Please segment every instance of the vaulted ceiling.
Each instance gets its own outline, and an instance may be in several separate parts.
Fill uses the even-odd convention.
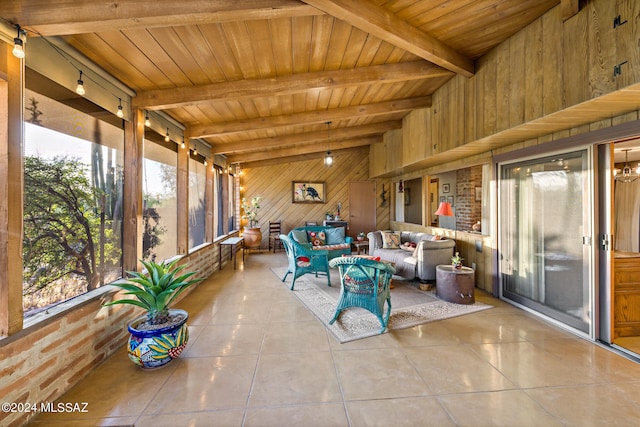
[[[329,146],[334,153],[366,146],[382,139],[383,132],[400,128],[402,118],[411,110],[430,106],[432,93],[456,74],[473,76],[475,60],[558,4],[561,0],[225,0],[114,0],[100,2],[85,0],[1,0],[0,17],[25,28],[32,36],[59,37],[137,93],[132,105],[148,110],[163,111],[186,127],[185,136],[207,141],[215,152],[248,167],[323,156]],[[562,0],[563,6],[575,0]]]

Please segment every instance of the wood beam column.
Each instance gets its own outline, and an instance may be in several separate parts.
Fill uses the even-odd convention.
[[[23,248],[22,244],[23,234],[23,166],[24,126],[23,122],[24,102],[24,84],[25,74],[24,61],[13,56],[11,47],[0,41],[0,53],[6,60],[7,81],[0,81],[0,336],[12,335],[23,328],[22,290],[23,282]]]
[[[189,165],[190,149],[186,148],[178,148],[177,177],[177,254],[182,255],[188,254],[189,234],[189,199],[188,195],[189,191]]]
[[[125,135],[124,165],[125,169],[124,192],[123,245],[123,267],[125,271],[140,270],[141,265],[139,261],[142,257],[143,210],[142,201],[142,178],[144,131],[144,111],[140,109],[134,109],[132,113],[132,122],[125,121],[124,129]]]
[[[206,211],[205,232],[205,242],[213,242],[214,238],[214,183],[213,158],[210,151],[205,156],[206,159],[211,158],[211,162],[207,161],[207,165],[205,165],[206,178],[205,189],[205,207]]]

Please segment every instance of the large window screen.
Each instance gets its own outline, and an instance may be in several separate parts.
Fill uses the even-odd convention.
[[[122,276],[123,160],[124,134],[122,129],[34,91],[27,90],[25,108],[24,195],[23,282],[23,307],[26,318],[46,308],[95,289]]]

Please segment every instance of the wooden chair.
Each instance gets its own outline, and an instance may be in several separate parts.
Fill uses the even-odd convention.
[[[269,252],[273,246],[273,251],[275,254],[277,247],[284,248],[281,239],[280,241],[281,227],[281,221],[269,221]]]
[[[330,267],[338,267],[341,279],[341,292],[335,313],[329,324],[333,324],[339,316],[342,310],[352,307],[358,307],[366,309],[375,315],[382,325],[380,334],[386,330],[390,315],[391,307],[390,285],[392,276],[395,272],[395,267],[389,263],[377,261],[365,257],[347,256],[335,258],[330,261]],[[385,301],[387,305],[386,316],[384,312]]]

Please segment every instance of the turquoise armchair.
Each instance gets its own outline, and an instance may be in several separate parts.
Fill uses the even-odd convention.
[[[343,310],[352,307],[359,307],[368,310],[378,318],[382,326],[380,333],[384,332],[387,327],[391,309],[390,285],[395,269],[392,264],[355,256],[349,256],[331,259],[330,266],[339,268],[341,280],[341,292],[335,313],[329,324],[333,324]],[[387,305],[386,315],[384,315],[384,309],[385,301]]]
[[[290,289],[293,290],[297,278],[308,273],[313,273],[317,278],[320,273],[326,275],[328,286],[331,286],[330,281],[330,271],[328,263],[328,251],[314,250],[307,248],[282,233],[279,238],[282,242],[288,259],[288,269],[281,281],[284,282],[289,274],[293,274],[293,281]]]

